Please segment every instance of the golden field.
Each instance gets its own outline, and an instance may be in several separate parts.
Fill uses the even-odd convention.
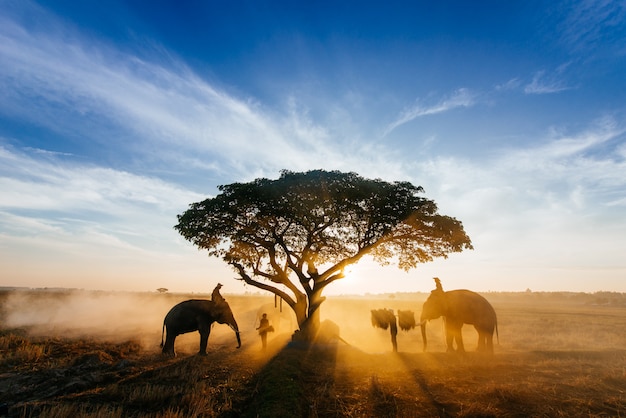
[[[493,356],[475,353],[476,333],[470,325],[463,328],[467,354],[446,354],[441,319],[428,323],[429,350],[423,354],[419,329],[398,333],[398,353],[393,353],[388,332],[371,326],[370,309],[412,309],[418,317],[427,294],[398,294],[358,297],[329,297],[322,307],[322,317],[338,324],[343,340],[306,347],[289,343],[293,323],[285,313],[276,333],[270,334],[268,350],[263,352],[255,329],[257,312],[273,308],[272,297],[256,295],[226,295],[241,329],[243,346],[237,350],[234,334],[227,326],[215,325],[209,340],[209,356],[196,356],[199,337],[195,332],[176,339],[177,358],[162,357],[160,349],[162,319],[171,306],[185,299],[209,297],[204,295],[37,290],[7,290],[0,292],[0,408],[10,417],[427,417],[626,417],[626,296],[618,293],[483,293],[498,313],[499,342]]]

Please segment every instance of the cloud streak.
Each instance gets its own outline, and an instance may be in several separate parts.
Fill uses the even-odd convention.
[[[121,155],[131,154],[147,156],[168,170],[183,172],[189,167],[211,172],[216,176],[238,172],[240,177],[247,178],[267,172],[278,172],[281,168],[305,169],[322,165],[334,168],[356,167],[365,148],[348,141],[339,145],[336,138],[331,139],[328,130],[311,121],[305,108],[298,106],[296,101],[290,101],[286,109],[268,109],[248,98],[239,98],[215,87],[199,77],[183,63],[169,57],[167,65],[114,50],[103,44],[82,42],[80,35],[71,29],[62,29],[54,21],[49,32],[32,31],[5,17],[0,19],[0,60],[5,64],[0,69],[4,112],[82,143],[91,142],[96,146],[119,147]],[[382,158],[379,152],[374,158]]]
[[[524,204],[505,217],[515,217],[532,207],[543,208],[554,207],[555,202],[565,205],[573,205],[571,197],[583,191],[585,199],[575,199],[581,204],[570,206],[571,210],[591,211],[600,213],[603,207],[612,203],[616,192],[626,189],[626,160],[621,153],[620,143],[624,140],[626,129],[611,117],[605,117],[598,120],[584,131],[568,135],[549,132],[537,145],[530,147],[502,149],[487,160],[473,161],[447,157],[437,158],[419,166],[421,171],[433,182],[438,194],[462,211],[462,206],[474,200],[482,208],[484,202],[470,198],[476,189],[502,190],[506,194],[513,192],[519,195],[517,205]],[[493,210],[499,210],[495,204]]]
[[[531,82],[524,87],[524,93],[537,95],[542,94],[551,94],[571,89],[572,87],[567,86],[565,82],[557,76],[553,75],[549,75],[544,71],[538,71],[533,76]]]
[[[157,178],[142,176],[123,171],[64,161],[68,157],[35,152],[28,154],[0,146],[0,188],[3,192],[0,196],[0,261],[4,279],[25,286],[34,286],[39,276],[60,286],[83,288],[145,289],[145,282],[176,279],[176,287],[181,290],[198,288],[195,279],[211,264],[214,272],[222,272],[225,267],[199,254],[180,238],[173,228],[177,216],[190,203],[206,197]]]
[[[115,50],[102,43],[83,40],[79,32],[65,28],[38,9],[46,29],[39,32],[0,15],[0,110],[3,114],[77,143],[78,147],[42,149],[29,146],[20,149],[21,138],[0,138],[0,241],[3,248],[0,260],[5,278],[27,285],[40,276],[69,287],[84,287],[99,280],[108,281],[106,288],[136,289],[129,277],[139,281],[169,276],[177,278],[166,287],[182,290],[198,288],[191,282],[205,276],[208,261],[214,274],[229,275],[219,260],[208,260],[180,238],[172,226],[189,203],[204,199],[221,177],[229,182],[276,175],[280,169],[304,170],[314,168],[353,170],[369,176],[381,176],[399,168],[389,162],[391,153],[377,146],[352,142],[343,147],[308,116],[306,108],[293,99],[285,109],[269,109],[247,98],[238,98],[202,79],[181,62],[169,58],[165,63]]]
[[[501,280],[513,283],[526,283],[530,288],[571,289],[597,289],[598,284],[586,282],[585,270],[602,268],[602,272],[596,271],[596,279],[613,283],[609,290],[620,290],[619,284],[611,281],[613,276],[626,273],[626,263],[620,255],[626,230],[626,215],[622,190],[626,190],[626,161],[615,144],[623,140],[626,129],[611,118],[602,118],[583,132],[567,135],[547,134],[540,145],[503,151],[480,163],[457,158],[441,157],[416,165],[417,176],[430,196],[435,198],[443,212],[460,218],[472,239],[476,250],[458,256],[460,286],[464,280],[481,280],[476,271],[485,271],[492,275],[499,270],[504,276]],[[543,269],[563,272],[565,282],[541,283],[546,274],[536,272]],[[453,261],[439,264],[433,271],[454,266]],[[471,273],[465,269],[470,263],[474,268]],[[499,287],[508,285],[494,282]]]
[[[110,217],[127,216],[127,213],[118,213],[116,208],[140,205],[149,206],[160,213],[181,206],[172,202],[184,202],[201,196],[158,179],[133,174],[108,168],[70,163],[58,158],[37,159],[26,154],[16,152],[4,147],[0,147],[0,162],[2,167],[0,181],[3,191],[0,201],[0,207],[21,210],[58,211],[86,211],[105,213]],[[162,196],[169,196],[164,200]]]
[[[30,268],[35,268],[35,264],[70,258],[77,266],[82,265],[90,258],[109,260],[116,259],[115,263],[132,258],[136,261],[156,259],[158,263],[185,248],[173,229],[177,214],[183,211],[189,202],[201,200],[203,196],[162,180],[107,168],[69,163],[58,157],[41,159],[39,153],[29,155],[0,147],[0,188],[4,191],[0,197],[0,233],[4,247],[3,256],[18,258],[31,256],[38,259]]]
[[[623,43],[619,37],[612,38],[605,36],[607,32],[621,29],[623,34],[626,26],[626,3],[622,1],[600,0],[584,0],[582,1],[575,1],[565,5],[565,14],[562,22],[559,26],[562,41],[576,51],[588,51],[594,48],[608,48],[623,51]]]
[[[387,135],[397,128],[418,118],[441,113],[464,107],[470,107],[474,105],[476,99],[469,89],[465,88],[460,88],[448,96],[443,98],[436,103],[431,105],[424,105],[419,102],[415,105],[401,112],[397,119],[387,126],[384,132],[383,136]]]
[[[31,28],[28,19],[5,13],[0,16],[0,112],[4,119],[18,122],[44,134],[34,142],[22,137],[0,138],[0,260],[4,274],[19,278],[51,276],[57,283],[64,283],[65,264],[74,267],[73,284],[90,277],[115,278],[113,287],[128,288],[124,278],[164,273],[180,284],[186,275],[205,278],[207,258],[181,239],[172,227],[187,204],[205,198],[218,184],[277,176],[280,169],[305,170],[318,168],[354,171],[367,177],[409,181],[423,186],[444,212],[463,220],[477,250],[458,257],[478,275],[489,269],[513,270],[519,266],[580,267],[613,263],[611,268],[624,269],[621,256],[615,254],[623,241],[626,176],[623,120],[618,116],[601,118],[584,130],[563,134],[567,125],[551,131],[531,121],[518,132],[503,128],[491,142],[484,142],[498,147],[466,158],[432,154],[443,147],[416,147],[415,135],[408,141],[394,140],[393,147],[370,134],[383,131],[385,136],[414,121],[455,111],[460,121],[471,112],[458,112],[490,101],[515,106],[513,111],[523,113],[523,93],[527,102],[572,88],[565,74],[569,64],[539,64],[548,69],[512,78],[510,74],[494,74],[494,78],[509,81],[486,90],[462,88],[441,96],[422,97],[392,116],[376,114],[359,103],[360,115],[342,107],[341,92],[322,92],[314,100],[289,92],[273,103],[264,103],[205,78],[167,51],[122,49],[90,38],[31,4],[40,25]],[[463,136],[462,129],[447,129],[446,145],[455,146],[455,135]],[[372,103],[356,84],[350,87],[360,103]],[[591,244],[602,250],[584,252]],[[46,142],[45,135],[56,136],[54,141]],[[476,129],[478,136],[492,131]],[[177,288],[194,289],[194,284]]]

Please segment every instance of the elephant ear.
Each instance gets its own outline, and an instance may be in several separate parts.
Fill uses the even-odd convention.
[[[228,303],[224,300],[222,301],[214,301],[214,308],[213,312],[217,315],[220,316],[224,316],[225,318],[229,318],[232,316],[232,312],[230,307]]]
[[[229,304],[224,300],[216,303],[216,307],[222,312],[226,313],[231,312],[231,309]]]
[[[428,299],[433,307],[437,307],[437,308],[444,316],[448,309],[448,304],[446,294],[442,289],[436,289],[431,291],[431,295]]]

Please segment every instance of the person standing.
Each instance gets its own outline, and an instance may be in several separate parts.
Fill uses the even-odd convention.
[[[262,349],[265,350],[267,346],[267,333],[273,331],[273,327],[269,324],[269,321],[266,313],[262,313],[262,319],[261,317],[259,326],[257,329],[261,338],[262,344]]]

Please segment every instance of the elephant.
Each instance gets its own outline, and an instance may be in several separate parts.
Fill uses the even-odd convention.
[[[443,316],[445,322],[446,340],[448,352],[454,351],[453,342],[456,340],[457,352],[465,352],[461,329],[464,324],[472,324],[478,332],[478,346],[477,351],[486,351],[493,354],[493,334],[495,329],[498,340],[497,317],[495,311],[490,303],[482,296],[472,291],[463,289],[444,291],[439,278],[435,278],[436,287],[424,303],[420,322],[423,341],[423,351],[427,350],[426,322]]]
[[[178,335],[198,330],[200,334],[200,344],[199,355],[207,355],[206,350],[212,324],[216,322],[229,325],[235,332],[238,344],[237,348],[241,348],[241,341],[238,326],[230,307],[226,301],[218,300],[218,301],[199,299],[193,299],[184,301],[174,306],[167,314],[164,319],[163,326],[161,347],[164,354],[171,356],[175,356],[174,347],[175,340]],[[167,329],[165,344],[163,341],[163,335]]]

